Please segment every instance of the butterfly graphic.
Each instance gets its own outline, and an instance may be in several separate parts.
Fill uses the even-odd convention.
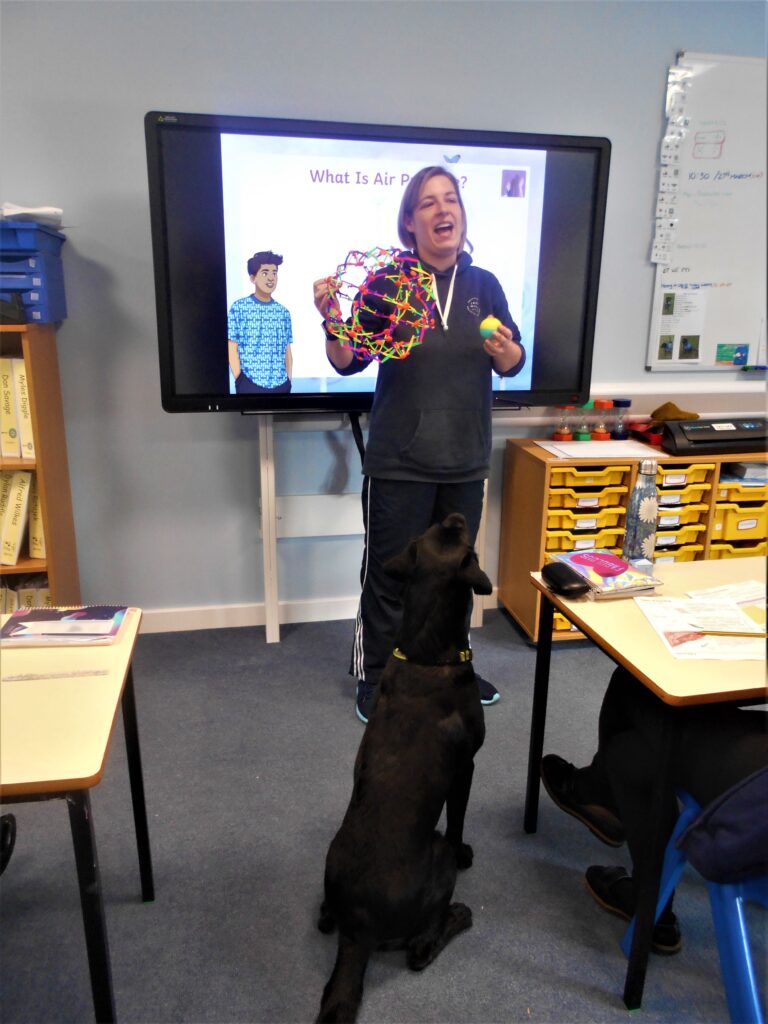
[[[449,156],[444,154],[444,160],[450,164],[454,164],[460,161],[462,155],[457,154],[453,156]]]

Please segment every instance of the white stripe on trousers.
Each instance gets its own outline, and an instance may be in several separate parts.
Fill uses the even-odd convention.
[[[365,519],[366,526],[361,594],[356,618],[353,645],[352,668],[354,676],[361,681],[365,681],[363,642],[362,599],[362,591],[364,590],[367,578],[369,553],[370,510],[372,479],[368,477],[367,505]]]

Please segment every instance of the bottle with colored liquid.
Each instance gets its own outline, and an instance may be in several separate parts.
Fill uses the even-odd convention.
[[[563,405],[556,407],[558,411],[558,421],[553,434],[553,439],[561,441],[569,441],[573,439],[573,434],[569,420],[569,412],[576,408],[572,405]]]
[[[629,500],[626,516],[626,526],[622,556],[627,561],[647,560],[652,563],[654,559],[658,509],[658,493],[656,483],[657,462],[653,459],[643,459],[640,464],[637,479]]]
[[[626,421],[626,417],[631,404],[631,399],[614,399],[613,404],[615,411],[615,417],[611,433],[611,437],[616,440],[624,440],[628,438],[629,434],[629,429]]]
[[[590,441],[592,436],[591,415],[594,405],[593,401],[591,400],[581,406],[577,417],[577,421],[573,433],[574,440],[579,441]]]
[[[613,401],[609,399],[595,399],[593,405],[594,409],[597,413],[596,421],[592,427],[591,436],[591,440],[609,440],[611,436],[608,421],[607,413],[613,406]]]

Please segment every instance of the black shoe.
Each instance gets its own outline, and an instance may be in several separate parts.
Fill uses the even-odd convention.
[[[500,694],[496,688],[492,684],[476,673],[475,676],[480,693],[481,703],[486,706],[494,704],[500,700]]]
[[[575,766],[556,755],[550,754],[542,758],[540,773],[544,786],[551,799],[559,808],[584,823],[596,837],[609,846],[620,847],[625,839],[622,823],[611,810],[596,804],[583,804],[578,801],[575,794]]]
[[[10,813],[0,816],[0,875],[3,873],[11,857],[15,843],[16,833],[16,820],[14,815]]]
[[[363,724],[367,724],[377,693],[377,686],[361,680],[358,682],[356,696],[356,712],[357,716]]]
[[[585,875],[586,886],[591,895],[600,906],[623,919],[629,921],[634,916],[635,900],[633,881],[623,867],[589,866]],[[682,947],[681,933],[676,916],[667,904],[653,928],[651,949],[659,955],[672,955],[678,953]]]

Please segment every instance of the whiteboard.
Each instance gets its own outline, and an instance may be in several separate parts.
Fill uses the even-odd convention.
[[[766,365],[766,61],[762,59],[682,52],[669,72],[667,95],[667,123],[661,146],[655,233],[651,257],[656,266],[646,369],[670,371],[718,371]]]

